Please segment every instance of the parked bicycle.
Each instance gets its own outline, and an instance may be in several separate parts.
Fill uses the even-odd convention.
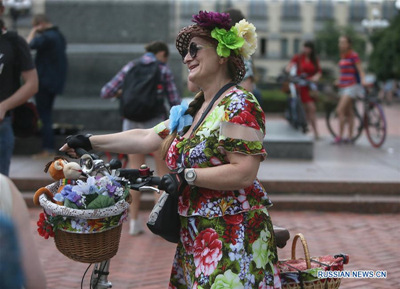
[[[387,133],[387,123],[383,108],[382,107],[376,93],[371,85],[364,88],[362,93],[355,99],[353,100],[354,120],[354,130],[352,136],[351,142],[355,142],[361,135],[364,128],[365,130],[369,141],[373,147],[378,148],[382,146],[385,141]],[[336,112],[337,98],[333,98],[333,101],[328,102],[326,106],[326,120],[327,126],[332,136],[334,137],[338,136],[339,128],[339,119]]]
[[[286,74],[282,76],[278,79],[278,82],[288,82],[288,105],[287,109],[285,113],[285,117],[289,122],[295,129],[301,129],[304,134],[308,131],[308,125],[303,105],[300,96],[299,88],[301,87],[308,86],[312,92],[317,90],[317,84],[307,79],[305,75],[295,75],[292,73],[290,74]]]

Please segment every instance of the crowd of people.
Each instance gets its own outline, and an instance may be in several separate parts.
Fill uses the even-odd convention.
[[[267,209],[273,204],[257,176],[258,169],[267,154],[263,146],[265,132],[265,115],[256,96],[256,79],[251,55],[255,52],[257,44],[256,29],[239,10],[231,9],[223,13],[201,11],[192,17],[193,24],[181,29],[176,38],[176,47],[188,72],[187,81],[189,90],[196,94],[191,104],[181,103],[171,71],[168,67],[169,48],[166,43],[159,41],[149,43],[143,56],[128,63],[101,89],[101,98],[129,98],[127,80],[133,75],[147,71],[154,74],[156,105],[150,118],[131,118],[124,115],[122,132],[108,135],[73,135],[60,150],[76,158],[75,148],[128,154],[130,167],[139,168],[147,154],[153,154],[157,165],[157,173],[161,178],[161,186],[170,194],[177,196],[181,226],[180,236],[172,266],[169,288],[220,288],[218,282],[225,279],[238,288],[281,288],[277,265],[278,258],[272,222]],[[0,208],[0,240],[9,229],[19,240],[19,248],[10,249],[15,255],[12,259],[17,261],[14,281],[28,288],[45,288],[45,278],[27,226],[21,219],[28,219],[27,210],[18,191],[8,178],[13,146],[12,110],[34,96],[42,124],[43,151],[36,157],[49,157],[55,153],[52,126],[52,110],[55,97],[63,91],[67,72],[66,41],[57,27],[44,15],[36,15],[33,20],[33,27],[26,40],[8,30],[1,21],[0,52],[0,180],[1,189]],[[338,43],[341,54],[339,64],[340,75],[336,84],[339,88],[340,99],[336,110],[340,121],[340,132],[333,142],[338,145],[352,139],[353,114],[352,101],[357,95],[361,85],[365,85],[365,75],[358,54],[352,49],[350,37],[341,36]],[[296,73],[315,83],[321,78],[322,72],[313,41],[306,41],[301,52],[292,58],[286,68],[287,73],[296,68]],[[297,86],[309,123],[317,140],[319,135],[316,121],[316,102],[310,86]],[[138,215],[141,193],[133,190],[129,234],[136,236],[143,232]],[[0,265],[11,258],[0,255]],[[35,63],[31,56],[31,49],[36,50]],[[0,0],[0,17],[5,9]],[[216,271],[218,276],[209,277]],[[346,126],[349,133],[345,137]],[[248,265],[242,266],[242,260]]]

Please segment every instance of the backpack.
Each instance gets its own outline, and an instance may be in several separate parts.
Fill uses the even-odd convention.
[[[120,105],[121,113],[123,117],[133,121],[141,122],[149,120],[165,112],[164,101],[162,92],[164,91],[163,85],[161,83],[161,72],[159,68],[160,61],[156,61],[149,63],[143,63],[139,58],[134,65],[127,73],[124,80]]]
[[[21,105],[13,109],[12,114],[12,123],[14,135],[18,137],[29,137],[35,135],[38,131],[39,116],[35,104],[29,100]],[[5,34],[1,36],[5,39],[9,41],[15,54],[14,61],[15,72],[14,79],[16,88],[20,88],[21,67],[18,44],[18,34],[15,32],[11,32],[9,31]]]

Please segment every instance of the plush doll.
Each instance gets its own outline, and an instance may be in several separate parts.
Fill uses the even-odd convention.
[[[47,164],[44,171],[49,173],[50,175],[56,182],[45,187],[39,189],[34,193],[33,201],[35,205],[40,205],[39,199],[40,195],[45,194],[48,196],[49,200],[54,201],[53,197],[55,193],[62,191],[65,185],[69,184],[71,185],[75,185],[76,181],[82,174],[82,170],[79,164],[72,162],[68,162],[68,160],[62,157],[56,157],[55,159]],[[60,205],[64,204],[56,202]]]

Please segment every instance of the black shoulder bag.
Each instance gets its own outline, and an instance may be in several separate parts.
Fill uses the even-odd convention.
[[[178,211],[178,197],[174,197],[166,192],[164,192],[159,199],[149,216],[149,219],[147,223],[147,227],[155,234],[160,236],[166,240],[173,243],[178,243],[180,238],[180,230],[181,226],[180,221],[180,217]],[[207,108],[202,115],[202,116],[193,129],[192,134],[196,132],[196,131],[212,108],[214,104],[225,91],[230,87],[234,85],[234,83],[229,83],[222,87],[217,93],[209,104]]]

